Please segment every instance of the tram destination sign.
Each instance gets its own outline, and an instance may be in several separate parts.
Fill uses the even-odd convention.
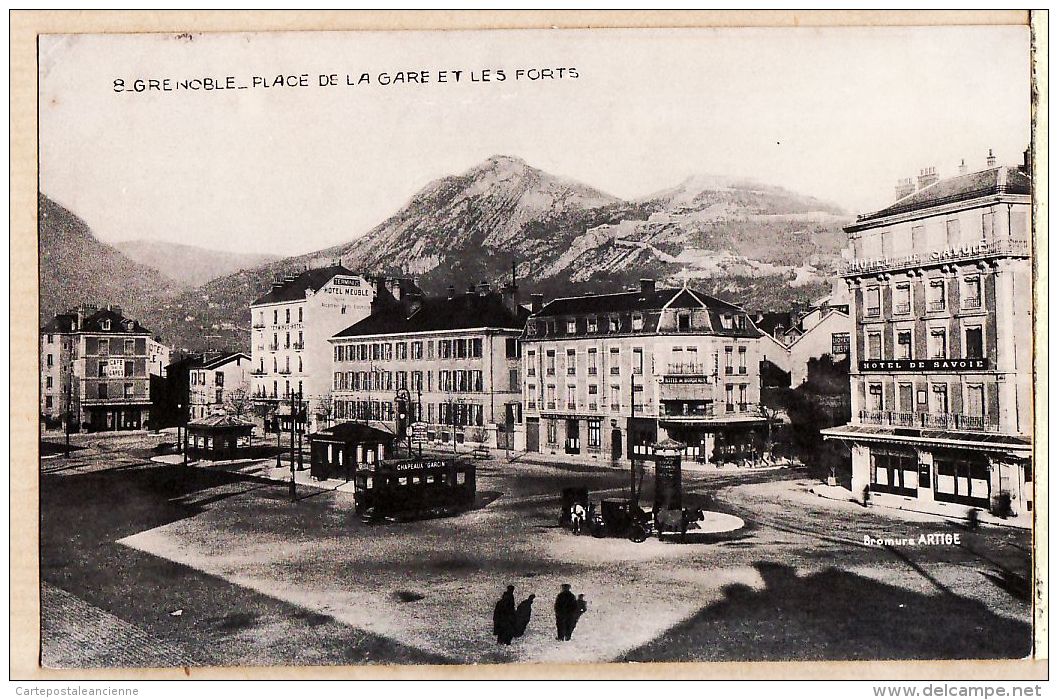
[[[859,371],[864,373],[877,372],[911,371],[928,372],[961,372],[990,370],[990,362],[989,358],[934,358],[930,359],[902,359],[880,360],[859,360]]]

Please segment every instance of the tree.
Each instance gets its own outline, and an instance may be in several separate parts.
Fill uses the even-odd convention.
[[[765,419],[766,424],[765,443],[765,453],[770,454],[772,452],[774,443],[773,438],[773,425],[780,422],[780,417],[783,411],[779,407],[771,406],[761,403],[758,406],[758,414]]]
[[[227,414],[241,420],[245,416],[250,415],[254,408],[253,403],[249,394],[245,389],[235,389],[227,393],[227,398],[224,405],[224,409]]]
[[[314,410],[318,422],[328,427],[334,416],[334,407],[331,394],[329,392],[316,399],[316,404]]]

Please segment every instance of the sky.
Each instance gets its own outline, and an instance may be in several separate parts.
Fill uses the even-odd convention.
[[[109,242],[137,239],[179,242],[221,250],[289,255],[309,252],[357,238],[393,214],[431,180],[465,171],[496,153],[521,157],[533,166],[625,198],[638,198],[699,174],[748,177],[835,203],[853,215],[889,204],[896,181],[934,165],[942,177],[955,174],[961,158],[972,169],[983,169],[989,148],[1003,164],[1018,165],[1031,136],[1028,27],[850,28],[457,32],[408,32],[43,36],[40,40],[40,190],[88,222],[98,237]],[[134,80],[210,78],[226,85],[230,75],[233,90],[134,91]],[[309,86],[272,86],[276,76],[305,74]],[[427,84],[395,81],[397,72],[426,74]],[[336,84],[320,87],[320,75],[334,75]]]

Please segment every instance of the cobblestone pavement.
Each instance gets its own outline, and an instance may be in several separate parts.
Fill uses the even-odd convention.
[[[42,605],[42,638],[41,663],[46,668],[147,667],[162,668],[197,665],[195,654],[180,646],[153,636],[138,627],[104,611],[53,585],[43,582],[41,591]]]

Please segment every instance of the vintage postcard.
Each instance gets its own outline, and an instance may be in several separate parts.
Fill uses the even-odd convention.
[[[651,662],[686,662],[705,675],[713,662],[892,662],[881,673],[914,673],[913,661],[1028,661],[1047,657],[1039,572],[1047,463],[1038,457],[1034,330],[1046,322],[1036,301],[1041,161],[1039,35],[1025,13],[1009,21],[846,25],[355,31],[41,31],[36,38],[38,309],[27,437],[40,451],[22,470],[39,486],[39,664],[43,670],[181,669],[295,667],[565,665],[567,676]]]

